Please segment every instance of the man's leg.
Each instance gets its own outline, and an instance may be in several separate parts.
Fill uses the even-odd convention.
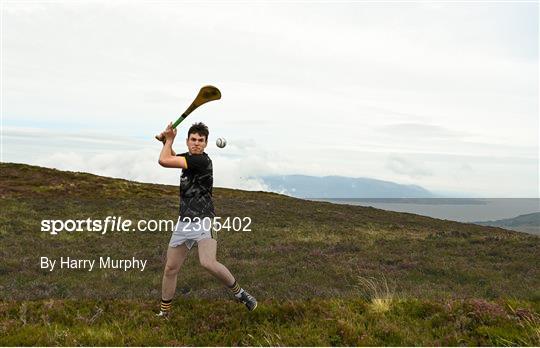
[[[253,310],[257,307],[257,302],[254,297],[249,294],[238,285],[234,277],[227,268],[216,260],[217,241],[211,238],[206,238],[198,242],[199,259],[202,266],[214,276],[217,278],[231,290],[237,299],[246,305],[249,310]]]
[[[198,241],[198,247],[199,259],[202,266],[209,272],[227,286],[231,286],[235,282],[235,278],[227,268],[216,260],[217,245],[217,241],[213,239],[208,238]]]
[[[162,312],[168,311],[176,290],[177,280],[177,276],[182,265],[187,257],[189,250],[184,243],[177,247],[168,247],[167,256],[162,283],[162,301],[161,308]]]

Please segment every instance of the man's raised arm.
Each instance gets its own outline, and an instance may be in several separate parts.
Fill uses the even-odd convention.
[[[165,139],[164,145],[161,151],[158,162],[161,166],[169,168],[187,168],[186,159],[182,156],[177,156],[172,149],[172,145],[174,141],[176,134],[176,129],[172,129],[172,124],[169,124],[166,129],[164,133]]]

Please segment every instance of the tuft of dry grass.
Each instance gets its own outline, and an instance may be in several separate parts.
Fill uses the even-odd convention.
[[[358,289],[361,297],[370,303],[370,307],[374,312],[381,313],[387,312],[393,303],[398,300],[396,294],[395,285],[391,287],[385,275],[381,274],[380,278],[372,277],[357,276],[357,280],[358,284],[353,286]]]

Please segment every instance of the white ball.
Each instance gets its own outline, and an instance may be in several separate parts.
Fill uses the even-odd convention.
[[[223,138],[219,138],[216,140],[216,144],[219,148],[223,148],[225,147],[227,143],[225,139]]]

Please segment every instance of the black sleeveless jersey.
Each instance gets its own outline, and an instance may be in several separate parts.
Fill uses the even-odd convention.
[[[198,155],[193,155],[188,152],[176,155],[186,157],[187,169],[182,169],[182,173],[180,183],[180,217],[192,219],[196,217],[202,218],[205,217],[214,217],[215,213],[212,199],[213,177],[213,172],[212,161],[206,153]]]

